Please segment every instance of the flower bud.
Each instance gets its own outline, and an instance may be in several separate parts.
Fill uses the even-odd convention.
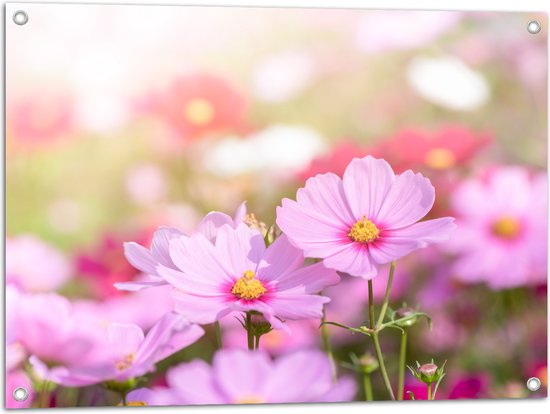
[[[432,362],[421,365],[417,362],[417,368],[408,367],[411,372],[416,378],[424,383],[429,384],[440,381],[446,373],[444,371],[445,367],[445,363],[439,368],[432,360]]]
[[[395,315],[395,320],[407,318],[406,320],[399,322],[395,323],[399,326],[403,328],[412,326],[413,325],[417,322],[418,318],[415,316],[416,310],[412,308],[408,307],[404,307],[396,310]]]
[[[369,374],[375,371],[379,368],[379,364],[376,358],[370,354],[368,353],[363,355],[359,358],[359,366],[362,372],[366,374]]]
[[[419,367],[417,371],[427,378],[433,378],[436,374],[438,369],[437,365],[436,365],[432,363],[428,363]]]
[[[255,336],[260,336],[268,333],[272,330],[272,326],[266,319],[263,314],[254,312],[251,316],[251,327],[253,332]]]

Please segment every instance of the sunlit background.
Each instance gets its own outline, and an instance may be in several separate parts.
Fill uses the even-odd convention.
[[[164,287],[132,294],[118,291],[111,285],[140,276],[125,260],[121,243],[131,240],[147,245],[154,230],[161,225],[174,226],[191,233],[204,214],[214,209],[231,215],[243,200],[258,219],[271,226],[282,197],[292,197],[310,175],[331,171],[341,175],[350,159],[370,154],[387,160],[398,173],[411,168],[428,176],[436,188],[434,216],[455,215],[459,230],[483,225],[474,212],[477,203],[496,206],[491,226],[495,247],[482,243],[475,232],[458,232],[454,241],[417,253],[398,264],[392,306],[418,306],[433,316],[433,331],[421,324],[412,334],[407,361],[447,360],[448,374],[438,394],[438,399],[524,397],[546,394],[546,218],[534,224],[497,209],[503,198],[523,199],[521,217],[546,217],[546,105],[547,41],[545,16],[522,13],[401,12],[334,10],[63,5],[31,5],[26,26],[6,25],[7,152],[7,282],[28,293],[57,291],[74,301],[76,306],[102,315],[107,320],[137,323],[146,329],[172,305]],[[366,319],[366,282],[347,277],[327,295],[334,295],[326,316],[356,326]],[[293,323],[294,336],[275,331],[267,335],[262,346],[274,355],[305,347],[322,347],[317,321]],[[333,346],[340,361],[349,361],[349,353],[361,354],[370,347],[366,339],[331,327]],[[215,341],[210,333],[201,343],[175,356],[176,360],[211,357]],[[222,323],[226,343],[244,347],[246,338],[237,322]],[[517,257],[517,269],[494,265],[503,239],[507,257]],[[534,375],[544,382],[539,394],[527,391],[524,381]],[[57,389],[56,405],[75,404],[69,391]],[[527,33],[527,23],[535,18],[543,23],[540,34]],[[382,338],[387,348],[397,347],[398,333],[390,332]],[[381,298],[386,280],[375,279],[376,296]],[[406,386],[422,397],[411,375]],[[479,253],[492,248],[495,255],[486,261]],[[20,365],[7,373],[19,379],[23,369]],[[396,361],[389,359],[389,370],[396,370]],[[482,198],[471,192],[478,184]],[[105,403],[109,395],[93,400]]]

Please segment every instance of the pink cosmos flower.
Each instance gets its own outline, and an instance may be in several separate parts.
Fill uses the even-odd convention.
[[[71,278],[73,270],[68,260],[61,252],[33,235],[30,234],[7,238],[6,243],[6,279],[7,283],[15,284],[26,291],[33,292],[46,292],[55,290],[59,288]]]
[[[177,268],[170,257],[169,246],[171,240],[176,238],[187,237],[184,233],[177,229],[172,227],[160,227],[153,235],[152,243],[149,250],[137,243],[133,242],[124,243],[124,252],[127,259],[130,264],[148,276],[149,280],[115,283],[116,289],[134,291],[166,284],[166,282],[157,270],[158,264],[177,271]],[[214,211],[207,214],[199,223],[196,231],[202,234],[210,241],[215,241],[217,232],[220,227],[225,224],[235,227],[244,220],[247,213],[245,201],[237,209],[233,218],[226,214]]]
[[[219,229],[214,245],[201,233],[196,233],[191,236],[172,239],[170,243],[170,256],[177,270],[161,264],[157,266],[158,273],[174,287],[175,309],[193,322],[205,324],[214,322],[234,311],[244,312],[255,311],[262,313],[274,328],[285,328],[280,320],[291,319],[321,318],[323,305],[330,299],[314,294],[340,280],[336,272],[325,268],[322,263],[305,266],[302,252],[290,244],[286,236],[282,235],[267,248],[260,232],[241,223],[235,229],[226,223]]]
[[[104,335],[100,342],[96,343],[91,356],[71,365],[61,366],[50,368],[35,356],[31,356],[30,361],[37,372],[43,377],[53,382],[67,386],[81,386],[93,384],[109,380],[122,382],[155,370],[155,364],[181,349],[195,342],[204,334],[204,330],[199,326],[191,324],[179,315],[172,312],[162,317],[151,329],[146,336],[137,325],[132,324],[110,323],[104,331]]]
[[[502,289],[520,286],[546,283],[547,277],[547,181],[545,173],[538,173],[531,176],[528,171],[521,167],[500,167],[486,172],[481,176],[467,180],[455,191],[451,204],[457,215],[459,225],[449,249],[459,255],[452,270],[459,280],[472,283],[485,281],[491,289]]]
[[[298,189],[297,200],[283,199],[282,206],[277,208],[277,223],[293,244],[305,252],[306,257],[321,258],[325,266],[355,276],[371,279],[377,275],[379,266],[393,261],[429,244],[446,240],[455,226],[451,217],[419,222],[432,208],[435,198],[435,190],[428,179],[409,170],[397,176],[386,161],[368,156],[361,159],[355,159],[347,166],[342,179],[332,173],[318,175],[307,180],[305,188]]]
[[[205,74],[193,74],[175,79],[166,90],[152,95],[143,103],[144,109],[160,116],[179,133],[182,138],[186,140],[196,139],[209,134],[228,132],[244,129],[245,123],[245,118],[248,107],[248,103],[245,97],[231,84],[224,79],[216,76]]]
[[[355,393],[355,383],[349,378],[343,378],[334,383],[331,376],[332,370],[330,362],[325,354],[319,351],[305,350],[280,357],[273,362],[267,354],[261,351],[251,352],[244,350],[221,350],[216,353],[211,366],[201,360],[197,360],[171,368],[167,373],[168,389],[157,389],[148,395],[150,405],[238,404],[326,402],[350,401]]]

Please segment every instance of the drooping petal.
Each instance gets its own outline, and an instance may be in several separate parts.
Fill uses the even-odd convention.
[[[259,352],[251,352],[239,349],[233,350],[226,350],[222,353],[218,353],[214,356],[213,365],[214,375],[217,380],[218,388],[230,399],[229,403],[237,403],[256,398],[261,398],[264,396],[263,389],[265,383],[265,379],[270,377],[273,368],[272,363],[266,354]]]
[[[377,269],[371,256],[368,250],[365,246],[358,243],[349,243],[343,246],[340,250],[329,256],[324,258],[323,262],[326,267],[332,269],[352,275],[362,277],[366,279],[373,279],[377,274]]]
[[[282,234],[269,246],[263,255],[257,270],[257,275],[259,279],[263,281],[280,280],[286,275],[302,266],[304,261],[304,256],[302,251],[290,243],[286,235]]]
[[[169,227],[161,227],[156,230],[153,236],[151,247],[151,252],[154,258],[160,263],[168,267],[175,268],[175,267],[169,253],[169,246],[170,240],[174,238],[178,238],[183,236],[186,237],[181,231],[175,228]]]
[[[347,200],[356,221],[364,216],[371,220],[377,216],[395,180],[395,176],[389,164],[384,160],[380,159],[376,159],[371,156],[367,156],[361,159],[356,158],[352,160],[346,169],[343,178],[343,186]]]
[[[322,310],[324,304],[330,302],[329,298],[317,295],[301,294],[299,289],[294,292],[288,290],[284,292],[278,292],[268,295],[265,299],[273,310],[274,314],[283,319],[297,320],[300,319],[321,319],[323,314]]]
[[[303,288],[304,293],[316,293],[329,286],[337,284],[340,280],[340,278],[335,270],[326,268],[323,263],[317,263],[312,265],[302,267],[292,272],[277,278],[276,288],[278,292],[299,287]]]
[[[302,209],[314,211],[327,218],[331,218],[348,227],[352,225],[356,220],[347,200],[342,181],[336,174],[330,173],[318,175],[307,180],[305,186],[297,191],[296,200]]]
[[[173,296],[175,303],[174,308],[177,313],[179,313],[194,323],[201,324],[207,324],[212,323],[220,319],[230,313],[231,311],[224,297],[205,297],[188,294],[174,289]]]
[[[210,367],[205,361],[199,360],[195,360],[188,363],[179,365],[173,368],[169,369],[166,375],[167,381],[170,386],[181,401],[182,404],[223,404],[229,402],[225,396],[220,392],[216,386],[216,380]]]
[[[382,226],[383,229],[395,229],[411,225],[424,217],[430,210],[434,204],[435,196],[435,190],[430,181],[419,173],[415,174],[411,171],[407,170],[396,178],[386,196],[378,213],[375,218],[375,223]]]

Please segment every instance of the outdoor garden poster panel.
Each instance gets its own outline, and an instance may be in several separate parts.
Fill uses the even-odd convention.
[[[6,11],[6,366],[5,405],[10,408],[40,407],[240,404],[546,397],[547,393],[547,65],[547,18],[542,13],[524,13],[265,8],[24,4],[9,4]]]

